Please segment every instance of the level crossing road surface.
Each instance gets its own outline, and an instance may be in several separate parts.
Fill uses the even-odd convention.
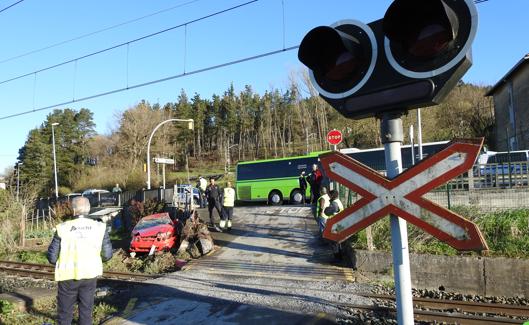
[[[220,247],[211,254],[191,262],[182,270],[151,281],[127,296],[128,302],[121,315],[110,320],[106,324],[125,324],[129,325],[144,324],[282,324],[331,324],[347,317],[347,311],[340,307],[338,303],[371,304],[370,300],[355,294],[369,290],[366,285],[354,283],[352,270],[336,261],[329,245],[319,238],[316,224],[308,207],[255,207],[236,207],[234,213],[234,226],[231,232],[213,233],[215,244]],[[203,210],[200,217],[206,220],[208,211]]]

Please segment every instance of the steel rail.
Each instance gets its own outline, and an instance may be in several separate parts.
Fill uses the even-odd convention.
[[[413,299],[414,305],[423,308],[446,310],[455,310],[472,313],[483,313],[500,315],[521,316],[529,317],[529,306],[504,304],[488,303],[481,302],[465,301],[441,299],[414,297]],[[395,297],[390,295],[370,294],[361,294],[362,296],[375,299],[391,300],[395,300]]]
[[[43,264],[8,261],[1,260],[0,263],[0,272],[21,276],[28,276],[41,279],[43,278],[54,280],[54,266]],[[143,281],[159,277],[159,275],[144,274],[138,273],[105,271],[100,279],[109,280],[136,281],[140,280]]]
[[[429,311],[418,309],[414,309],[414,317],[416,321],[437,322],[447,322],[451,324],[455,323],[462,325],[480,325],[495,324],[499,325],[504,324],[520,324],[522,320],[502,317],[499,317],[471,315],[456,313],[433,311]],[[340,303],[339,306],[367,312],[372,312],[375,314],[379,314],[377,317],[389,316],[394,317],[397,312],[396,308],[390,307],[363,305]]]

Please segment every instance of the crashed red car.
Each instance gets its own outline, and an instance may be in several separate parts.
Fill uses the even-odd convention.
[[[168,213],[159,213],[144,217],[137,223],[132,232],[132,238],[130,246],[130,252],[149,252],[154,247],[154,251],[167,251],[176,246],[177,244],[177,238],[176,223],[170,217]]]

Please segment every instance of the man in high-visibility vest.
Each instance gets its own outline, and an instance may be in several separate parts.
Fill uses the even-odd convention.
[[[68,325],[72,323],[74,304],[78,303],[80,325],[91,325],[95,291],[96,287],[96,278],[102,275],[103,271],[102,260],[107,262],[112,256],[112,245],[105,224],[85,217],[90,212],[90,203],[86,197],[77,197],[72,200],[72,206],[75,218],[57,225],[55,233],[47,253],[48,262],[55,265],[55,281],[58,281],[57,312],[57,325]]]
[[[329,201],[328,205],[324,208],[322,210],[319,220],[320,231],[323,232],[326,225],[328,219],[332,218],[333,216],[337,214],[345,208],[339,198],[338,190],[331,190],[329,193]]]
[[[330,198],[328,194],[327,188],[323,186],[320,190],[321,195],[316,202],[316,213],[315,218],[320,228],[320,231],[323,231],[325,224],[323,223],[326,219],[324,214],[324,210],[330,205]]]
[[[226,228],[227,226],[227,230],[230,231],[232,227],[232,222],[233,212],[235,200],[235,191],[232,187],[232,183],[228,181],[226,186],[223,190],[222,200],[223,204],[222,210],[222,217],[220,223],[221,230]]]
[[[324,218],[321,223],[324,226],[321,229],[322,233],[326,225],[327,221],[333,217],[340,212],[344,210],[344,207],[342,203],[339,198],[339,194],[337,190],[331,190],[329,193],[331,199],[330,204],[324,211]],[[342,258],[342,249],[340,244],[335,242],[331,242],[331,247],[333,251],[335,258],[340,259]]]
[[[205,178],[201,176],[200,175],[198,182],[198,186],[200,193],[200,207],[203,208],[206,206],[206,199],[205,194],[207,186],[207,182]]]
[[[344,208],[343,204],[339,198],[339,194],[337,190],[331,190],[329,193],[330,199],[330,203],[328,207],[324,209],[324,214],[323,214],[326,220],[330,219],[331,218],[335,215],[344,210]]]

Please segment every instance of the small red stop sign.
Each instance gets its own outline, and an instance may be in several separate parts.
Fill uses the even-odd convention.
[[[327,142],[332,145],[337,145],[341,143],[343,139],[342,134],[339,130],[332,130],[328,132],[327,137]]]

